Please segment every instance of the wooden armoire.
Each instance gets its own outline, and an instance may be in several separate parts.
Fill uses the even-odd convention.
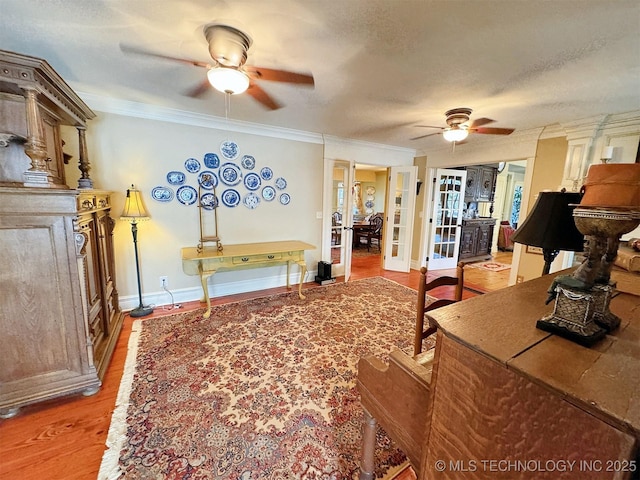
[[[118,305],[112,235],[114,224],[111,214],[111,193],[95,189],[89,173],[85,133],[87,121],[96,116],[53,69],[44,60],[0,50],[0,329],[2,333],[0,363],[0,418],[7,418],[16,414],[22,406],[56,397],[81,392],[87,396],[98,391],[122,326],[123,315]],[[79,167],[81,174],[77,188],[70,188],[65,181],[65,164],[72,157],[64,151],[60,131],[61,125],[74,126],[79,134]]]

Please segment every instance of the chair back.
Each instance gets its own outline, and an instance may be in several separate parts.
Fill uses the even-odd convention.
[[[383,223],[383,217],[380,215],[375,214],[370,220],[371,229],[371,233],[378,235],[379,235],[382,229]]]
[[[342,214],[339,212],[333,212],[332,215],[332,226],[334,226],[341,225],[342,221]]]
[[[427,327],[425,330],[425,313],[427,312],[462,300],[463,285],[464,279],[464,262],[458,262],[456,269],[456,276],[441,276],[427,283],[427,267],[422,267],[420,271],[420,277],[418,291],[417,310],[414,343],[414,356],[420,354],[422,350],[422,343],[423,339],[436,332],[436,326],[427,321]],[[437,299],[431,303],[427,303],[428,292],[434,289],[443,286],[456,286],[453,298],[443,298]]]

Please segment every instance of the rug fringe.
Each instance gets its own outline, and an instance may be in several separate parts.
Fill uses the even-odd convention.
[[[126,437],[127,427],[126,420],[130,396],[136,365],[137,353],[140,335],[142,330],[142,320],[137,320],[133,323],[131,333],[128,344],[128,349],[121,382],[116,401],[115,408],[113,412],[106,442],[106,449],[103,456],[97,479],[100,480],[114,480],[120,477],[124,473],[119,470],[119,455],[124,441]]]

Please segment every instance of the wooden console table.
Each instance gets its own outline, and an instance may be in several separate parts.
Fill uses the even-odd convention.
[[[278,241],[270,242],[230,245],[225,245],[223,252],[211,247],[206,247],[199,253],[196,247],[187,247],[182,249],[183,272],[188,275],[200,275],[205,300],[207,304],[207,310],[203,316],[209,318],[211,311],[211,304],[208,289],[208,278],[218,271],[225,271],[273,266],[283,264],[287,264],[287,287],[289,287],[290,264],[295,263],[301,267],[301,273],[298,291],[300,299],[305,298],[302,292],[302,286],[307,269],[304,254],[305,250],[316,249],[313,245],[300,241]]]

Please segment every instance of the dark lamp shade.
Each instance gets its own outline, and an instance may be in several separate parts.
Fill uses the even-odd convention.
[[[514,242],[549,250],[560,250],[582,252],[584,247],[584,237],[576,228],[573,216],[573,210],[581,201],[581,193],[563,192],[540,192],[536,202],[531,212],[522,224],[515,232],[512,238]]]

